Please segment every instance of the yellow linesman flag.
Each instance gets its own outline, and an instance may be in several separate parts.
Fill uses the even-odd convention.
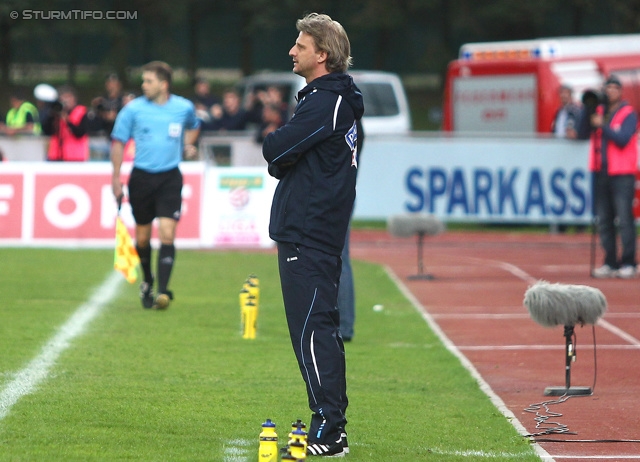
[[[133,244],[132,239],[125,225],[118,215],[116,222],[116,240],[114,262],[114,268],[123,274],[129,283],[135,283],[138,276],[138,267],[140,263],[139,257]]]

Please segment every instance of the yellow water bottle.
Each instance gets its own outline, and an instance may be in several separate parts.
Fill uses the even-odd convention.
[[[254,302],[256,306],[256,310],[259,311],[259,301],[260,295],[259,280],[255,274],[250,274],[245,283],[244,288],[247,289],[254,298]]]
[[[295,430],[292,431],[289,435],[289,440],[288,444],[290,453],[297,458],[302,460],[306,460],[307,448],[307,433],[302,429],[302,425],[305,425],[300,422],[296,426]]]
[[[245,331],[246,321],[246,310],[245,308],[247,301],[248,296],[250,295],[248,290],[243,287],[239,294],[239,302],[241,318],[241,327],[240,331],[243,336]]]
[[[306,460],[306,447],[307,446],[302,443],[298,442],[293,442],[289,444],[289,450],[291,455],[297,460]]]
[[[245,315],[244,316],[244,328],[243,339],[256,339],[257,321],[257,315],[256,311],[257,309],[252,297],[248,296],[245,304],[244,311]]]
[[[291,427],[291,433],[289,433],[289,437],[291,440],[293,432],[297,430],[301,430],[304,434],[306,440],[306,434],[307,436],[306,429],[306,424],[299,419],[298,419],[294,422],[292,422]]]
[[[278,462],[278,440],[275,423],[268,419],[262,424],[262,430],[259,436],[259,462]]]

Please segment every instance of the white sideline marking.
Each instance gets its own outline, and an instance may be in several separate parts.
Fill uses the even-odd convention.
[[[224,462],[247,462],[250,460],[249,453],[249,449],[251,442],[245,439],[238,439],[229,441],[229,446],[225,445],[224,452]]]
[[[476,380],[480,388],[489,398],[494,405],[507,419],[516,429],[521,435],[525,435],[529,433],[523,425],[479,373],[475,367],[453,342],[448,338],[444,332],[413,294],[407,288],[395,274],[389,266],[385,266],[385,270],[389,276],[404,295],[410,302],[427,323],[432,330],[444,345],[461,363],[470,373],[472,377]],[[531,445],[535,452],[545,461],[553,461],[553,458],[538,443],[532,442]]]
[[[45,344],[39,355],[32,360],[25,368],[18,372],[13,380],[7,384],[0,393],[0,421],[7,416],[12,406],[18,402],[20,398],[34,391],[38,384],[47,378],[51,369],[62,352],[68,348],[72,340],[83,332],[86,327],[116,295],[116,290],[124,280],[120,273],[114,272],[96,290],[90,299],[79,307],[64,325],[59,328],[57,334]]]

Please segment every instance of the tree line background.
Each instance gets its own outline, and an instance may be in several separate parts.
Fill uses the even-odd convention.
[[[511,0],[349,0],[189,0],[178,2],[171,0],[1,0],[0,5],[0,69],[4,83],[8,83],[8,67],[14,63],[55,63],[68,65],[71,71],[79,64],[95,64],[121,71],[128,66],[140,65],[153,59],[162,59],[193,72],[200,67],[239,68],[245,75],[260,69],[290,69],[287,52],[296,37],[295,20],[310,11],[325,12],[344,24],[352,42],[353,54],[357,68],[382,69],[403,73],[442,73],[448,61],[455,58],[460,45],[466,42],[525,39],[549,36],[580,35],[639,32],[640,28],[640,0],[544,0],[515,2]],[[11,11],[21,13],[26,10],[42,12],[80,10],[136,12],[136,20],[59,20],[10,18]]]
[[[539,0],[533,1],[487,0],[186,0],[179,2],[172,0],[0,0],[0,83],[3,88],[22,83],[13,81],[9,69],[22,68],[21,76],[28,75],[30,66],[43,64],[65,66],[68,83],[77,84],[78,69],[83,65],[93,65],[100,83],[106,72],[117,72],[126,79],[126,70],[158,58],[185,70],[192,79],[198,69],[233,69],[243,76],[261,70],[291,70],[291,62],[287,52],[296,39],[295,20],[311,11],[327,13],[343,24],[350,37],[355,68],[394,71],[404,76],[419,75],[443,76],[448,62],[456,58],[460,46],[467,42],[528,39],[543,37],[640,32],[640,0]],[[135,19],[111,20],[80,19],[62,20],[45,19],[54,11],[125,11],[135,14]],[[24,19],[25,10],[32,10],[32,19]]]

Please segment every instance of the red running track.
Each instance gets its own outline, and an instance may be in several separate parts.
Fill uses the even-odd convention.
[[[594,338],[592,326],[575,326],[577,361],[571,366],[571,385],[593,387],[593,396],[572,397],[550,409],[563,415],[552,420],[567,426],[572,434],[553,434],[537,437],[543,460],[569,461],[615,461],[640,460],[640,443],[618,441],[640,439],[640,279],[627,280],[615,279],[598,280],[590,277],[591,233],[569,235],[508,232],[447,232],[424,240],[424,272],[434,275],[434,280],[410,280],[418,271],[416,238],[393,238],[385,231],[354,230],[351,235],[351,257],[386,265],[458,350],[468,359],[485,381],[524,427],[518,430],[531,434],[537,433],[535,414],[524,411],[529,405],[557,398],[543,396],[547,386],[565,386],[565,340],[563,327],[546,328],[534,323],[523,304],[524,293],[531,284],[540,279],[555,283],[588,285],[600,289],[608,300],[607,311],[594,328],[597,360],[594,364]],[[596,253],[597,266],[603,261],[598,247]]]

